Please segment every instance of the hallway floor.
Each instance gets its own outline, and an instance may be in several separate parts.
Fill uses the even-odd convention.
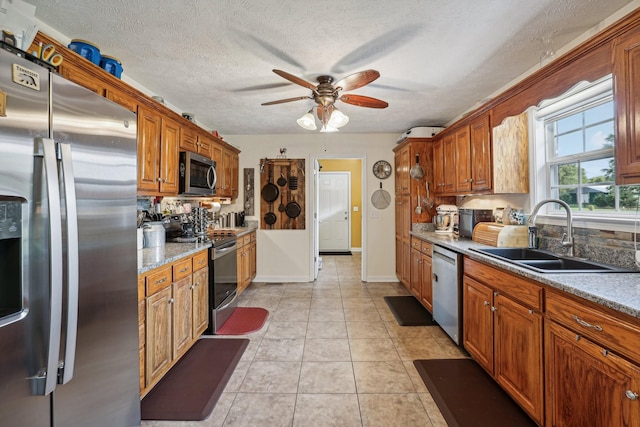
[[[423,327],[400,327],[382,298],[389,295],[409,295],[400,283],[364,283],[360,281],[360,255],[356,253],[352,256],[323,256],[323,265],[318,280],[312,283],[253,284],[240,295],[240,305],[264,307],[270,311],[268,322],[260,331],[247,336],[251,341],[211,416],[200,422],[142,422],[143,427],[284,426],[367,426],[443,427],[447,425],[414,367],[412,361],[416,359],[465,357],[463,353],[437,326]]]

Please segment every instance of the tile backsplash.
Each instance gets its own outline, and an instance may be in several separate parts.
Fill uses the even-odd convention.
[[[625,268],[636,269],[635,262],[634,233],[628,232],[601,230],[573,227],[574,239],[574,256],[595,261],[620,266]],[[560,254],[566,254],[567,250],[561,246],[561,240],[566,228],[565,226],[541,224],[538,226],[539,248]]]

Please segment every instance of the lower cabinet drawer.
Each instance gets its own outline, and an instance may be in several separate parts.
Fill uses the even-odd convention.
[[[624,355],[636,361],[640,361],[640,326],[625,321],[615,317],[596,307],[591,305],[587,302],[582,303],[552,292],[546,292],[546,315],[579,334],[589,337],[601,345]]]

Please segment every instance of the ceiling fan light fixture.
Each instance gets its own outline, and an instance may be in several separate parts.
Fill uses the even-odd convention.
[[[298,125],[305,129],[310,130],[314,130],[317,128],[313,114],[313,110],[309,110],[308,112],[298,119],[297,120]]]
[[[334,109],[332,113],[329,121],[327,125],[328,126],[335,128],[339,128],[344,126],[345,125],[349,122],[349,117],[347,116],[336,108],[334,106]]]
[[[339,129],[328,124],[327,125],[323,125],[323,126],[320,131],[321,133],[338,132],[339,130]]]

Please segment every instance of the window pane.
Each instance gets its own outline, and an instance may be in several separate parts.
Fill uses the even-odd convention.
[[[613,177],[613,172],[611,168],[613,162],[613,158],[607,158],[601,159],[581,162],[581,169],[582,183],[584,184],[598,182],[605,182],[612,181]]]
[[[603,104],[592,108],[584,112],[585,118],[585,125],[589,125],[593,123],[597,123],[609,119],[613,119],[614,115],[614,111],[613,100]]]
[[[573,130],[580,129],[582,126],[582,113],[578,113],[571,116],[561,119],[557,121],[557,132],[561,134],[562,133],[566,133]]]
[[[610,147],[613,145],[614,139],[614,124],[613,120],[608,122],[585,129],[586,151],[592,151]]]
[[[565,188],[559,189],[559,199],[564,201],[570,206],[572,210],[576,209],[578,207],[577,196],[577,187],[571,188]],[[557,204],[551,204],[551,210],[558,210],[563,209]]]
[[[556,157],[562,157],[583,152],[582,131],[583,130],[579,130],[568,134],[562,135],[557,138]]]
[[[638,198],[640,195],[640,185],[628,185],[626,186],[619,186],[619,205],[621,211],[628,211],[635,212],[638,202]]]
[[[611,185],[592,185],[583,187],[582,191],[583,199],[583,208],[594,212],[606,210],[611,210],[615,209],[615,188]]]
[[[572,163],[568,164],[559,165],[557,169],[557,176],[556,180],[559,185],[567,185],[578,184],[578,163]]]

